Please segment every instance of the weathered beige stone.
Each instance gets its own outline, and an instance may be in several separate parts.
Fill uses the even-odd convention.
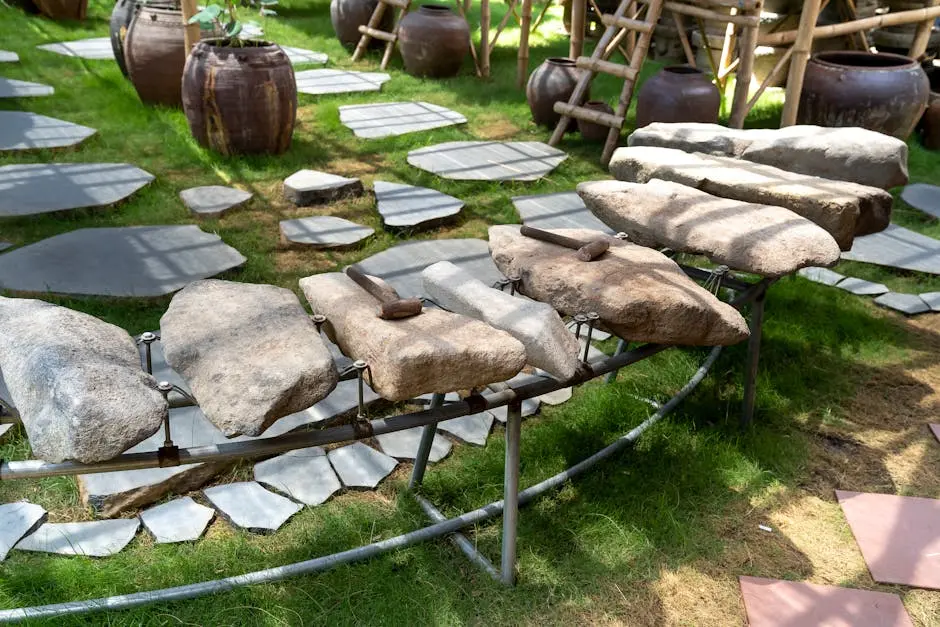
[[[506,276],[520,276],[520,291],[526,295],[551,305],[558,311],[570,315],[595,311],[606,328],[623,339],[671,344],[698,345],[727,345],[737,343],[748,337],[748,327],[739,312],[696,284],[684,274],[677,264],[655,250],[622,241],[597,231],[578,229],[555,229],[557,233],[583,240],[604,239],[611,243],[608,252],[592,262],[581,262],[575,256],[575,251],[521,235],[518,225],[497,225],[489,228],[490,250],[496,265]]]
[[[428,393],[443,393],[482,386],[494,382],[508,380],[525,366],[526,354],[524,346],[510,335],[477,320],[436,309],[427,308],[418,316],[397,320],[383,320],[376,316],[377,301],[343,273],[324,273],[301,279],[300,284],[313,310],[328,317],[324,329],[346,355],[369,363],[372,388],[381,396],[392,401],[402,401]]]
[[[631,241],[642,246],[667,247],[677,251],[704,254],[713,261],[735,269],[771,277],[778,277],[808,266],[830,266],[839,261],[840,250],[834,239],[819,226],[787,209],[776,206],[753,204],[714,196],[678,183],[653,179],[645,184],[606,180],[578,184],[577,192],[591,212],[614,230],[628,233]]]

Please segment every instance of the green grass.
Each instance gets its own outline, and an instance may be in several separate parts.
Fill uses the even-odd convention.
[[[651,593],[662,569],[718,560],[726,553],[727,514],[778,488],[799,486],[813,466],[807,452],[817,429],[841,423],[846,401],[871,374],[903,364],[920,346],[895,316],[879,311],[867,300],[790,277],[776,285],[769,296],[756,428],[741,433],[737,427],[744,346],[728,348],[700,389],[632,450],[530,506],[520,517],[520,586],[508,591],[475,570],[445,541],[421,545],[360,565],[189,602],[159,605],[129,612],[55,621],[49,624],[465,624],[567,623],[609,620],[629,624],[666,622],[665,610],[653,603],[640,618],[616,599]],[[182,112],[143,106],[113,63],[70,59],[34,49],[40,43],[107,34],[108,2],[92,0],[90,18],[83,24],[54,23],[0,7],[0,42],[21,54],[21,62],[0,68],[5,76],[55,85],[55,97],[0,102],[0,107],[25,109],[98,128],[98,134],[75,150],[0,157],[0,163],[128,161],[157,175],[156,181],[127,202],[110,209],[0,222],[1,238],[22,245],[83,227],[191,223],[177,193],[191,185],[233,183],[256,193],[248,208],[203,224],[249,258],[229,279],[297,287],[297,279],[369,256],[408,238],[406,234],[385,234],[369,199],[340,203],[329,211],[377,227],[379,235],[360,249],[342,253],[285,251],[278,244],[277,221],[298,214],[280,199],[280,180],[299,168],[311,168],[434,187],[468,202],[464,217],[454,225],[415,237],[484,237],[488,224],[518,221],[510,200],[513,195],[569,190],[581,181],[608,176],[598,164],[599,146],[568,138],[563,146],[572,157],[542,182],[500,184],[445,181],[406,164],[408,150],[444,141],[485,137],[544,140],[548,134],[531,123],[523,95],[515,86],[514,30],[508,30],[493,59],[493,78],[483,82],[468,73],[446,81],[422,81],[404,74],[397,59],[382,93],[318,98],[303,95],[292,150],[278,157],[225,158],[201,150],[191,138]],[[143,532],[122,554],[106,560],[60,558],[16,552],[0,566],[0,607],[11,607],[65,601],[192,583],[298,561],[411,530],[426,522],[405,491],[407,473],[400,471],[376,493],[346,493],[320,508],[305,509],[273,536],[253,536],[216,521],[209,535],[191,546],[155,546]],[[523,431],[522,480],[526,486],[575,463],[646,417],[651,410],[634,396],[666,399],[683,384],[706,353],[700,350],[670,351],[623,371],[615,386],[593,382],[576,391],[573,401],[528,420]],[[460,446],[446,462],[430,469],[424,491],[449,515],[501,498],[502,468],[501,428],[484,449]],[[337,122],[339,104],[416,99],[456,108],[470,120],[466,128],[450,128],[383,140],[359,140]],[[326,52],[333,67],[354,67],[331,31],[326,1],[283,0],[277,19],[267,21],[269,39]],[[156,328],[169,299],[132,300],[49,298],[137,332]],[[0,503],[24,497],[44,505],[61,521],[85,516],[73,479],[0,483]],[[940,289],[940,279],[843,263],[838,269],[909,291]],[[550,32],[560,29],[560,10],[554,9],[544,29],[533,41],[532,68],[548,56],[566,55],[566,42]],[[938,159],[911,143],[912,180],[938,181]],[[897,223],[940,237],[940,225],[898,202]],[[491,559],[499,558],[499,523],[477,528],[472,536]],[[19,433],[0,447],[0,459],[28,457],[26,443]],[[752,125],[773,126],[780,111],[771,99],[752,114]],[[616,81],[601,79],[592,87],[593,96],[613,100],[620,88]],[[375,57],[355,67],[373,70]],[[658,68],[648,62],[645,77]],[[233,472],[245,477],[248,465]]]

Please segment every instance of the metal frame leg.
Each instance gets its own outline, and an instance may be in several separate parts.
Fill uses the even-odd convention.
[[[766,294],[765,288],[753,302],[749,323],[750,333],[746,363],[743,405],[741,419],[741,426],[746,427],[752,422],[754,413],[756,396],[757,377],[759,365],[760,347],[762,336],[762,327]]]
[[[409,488],[413,490],[422,483],[426,469],[433,441],[436,434],[437,426],[436,422],[424,426],[418,451],[415,460],[412,475],[409,482]],[[445,395],[435,393],[432,398],[430,408],[438,408],[442,406],[444,401]]]
[[[618,342],[614,355],[618,355],[622,353],[626,350],[627,344],[625,340],[621,338]],[[619,373],[619,369],[609,372],[606,376],[604,382],[608,384],[615,381]]]
[[[520,447],[522,411],[521,401],[513,401],[508,407],[506,427],[504,479],[504,500],[501,575],[501,582],[508,586],[515,585],[516,550],[519,504]]]

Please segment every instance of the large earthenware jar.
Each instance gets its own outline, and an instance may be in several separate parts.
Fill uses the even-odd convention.
[[[285,152],[290,146],[296,117],[297,101],[296,81],[290,60],[279,46],[265,42],[241,42],[235,47],[222,40],[204,40],[195,45],[186,62],[182,80],[182,95],[183,107],[193,135],[200,144],[223,154],[277,154]]]
[[[375,8],[378,4],[378,0],[331,0],[330,11],[332,25],[338,39],[348,48],[354,48],[359,42],[361,36],[358,27],[368,24]],[[387,6],[379,26],[380,30],[391,32],[394,21],[395,7]],[[385,45],[384,41],[373,39],[370,43],[370,47],[381,47]]]
[[[41,13],[52,19],[61,19],[84,20],[87,12],[88,0],[33,0]]]
[[[118,0],[113,8],[110,20],[110,39],[116,62],[124,76],[128,76],[124,52],[124,44],[129,27],[136,12],[137,6],[142,3],[141,0]],[[179,3],[169,0],[165,2],[147,2],[151,7],[160,8],[179,8]]]
[[[929,80],[919,64],[907,57],[893,54],[850,51],[832,51],[815,54],[807,65],[799,106],[798,123],[832,127],[861,127],[904,139],[909,136],[926,108],[929,95]]]
[[[526,89],[527,101],[536,124],[550,128],[554,128],[562,116],[554,111],[555,102],[568,102],[577,84],[580,73],[572,59],[560,57],[550,57],[533,71],[529,78]],[[582,103],[588,100],[589,95],[587,93]],[[569,130],[574,127],[571,123]]]
[[[940,69],[936,68],[932,68],[928,72],[931,88],[931,92],[928,107],[923,116],[922,121],[922,131],[923,143],[925,147],[931,150],[940,150]]]
[[[130,79],[143,102],[176,107],[181,106],[181,80],[186,57],[184,46],[184,33],[181,11],[177,10],[140,5],[128,31],[124,44],[126,65]]]
[[[596,142],[606,141],[610,131],[610,127],[597,123],[578,118],[577,123],[578,129],[584,139],[589,141]],[[614,110],[605,101],[591,100],[583,104],[584,108],[606,114],[613,114]]]
[[[640,128],[654,122],[678,123],[683,122],[717,123],[721,97],[717,88],[701,70],[684,65],[666,67],[646,81],[642,86],[637,97],[636,120],[636,127]]]
[[[469,49],[470,43],[469,27],[465,19],[456,14],[448,6],[433,4],[426,4],[404,16],[399,25],[398,43],[406,71],[410,74],[423,77],[442,78],[456,76],[459,72]]]

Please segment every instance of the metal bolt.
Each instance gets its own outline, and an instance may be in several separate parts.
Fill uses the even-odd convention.
[[[627,233],[622,231],[615,234],[615,238],[616,238],[622,241],[626,241],[630,238],[629,237]]]
[[[173,390],[173,384],[167,381],[160,381],[157,385],[157,389],[166,396],[169,392]]]
[[[150,332],[143,332],[140,337],[140,341],[146,344],[151,344],[156,341],[157,337],[154,333]]]

